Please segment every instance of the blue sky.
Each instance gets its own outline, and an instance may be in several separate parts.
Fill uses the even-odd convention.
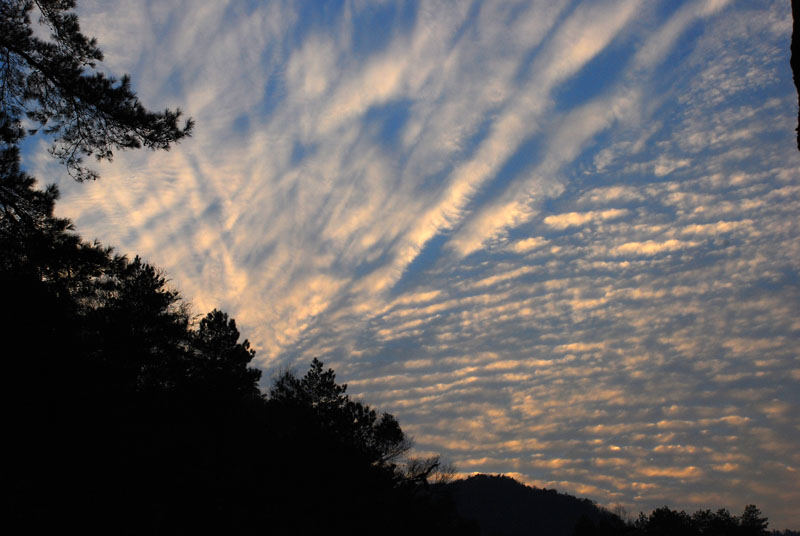
[[[111,73],[130,73],[143,103],[150,108],[180,107],[197,121],[195,137],[169,152],[130,152],[98,166],[100,182],[76,185],[42,150],[28,151],[25,162],[42,180],[58,182],[64,195],[57,211],[75,221],[81,233],[163,267],[199,315],[217,306],[229,312],[258,351],[257,361],[268,373],[289,366],[301,371],[317,355],[362,399],[396,415],[421,452],[440,452],[463,472],[503,472],[535,486],[554,488],[636,512],[664,505],[684,509],[760,506],[775,528],[800,527],[796,505],[800,503],[800,277],[800,155],[794,146],[796,99],[789,69],[790,9],[789,1],[634,1],[370,2],[126,1],[80,1],[84,32],[97,36]]]

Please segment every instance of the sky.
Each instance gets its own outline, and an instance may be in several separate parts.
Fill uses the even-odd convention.
[[[790,2],[771,0],[412,1],[82,0],[78,9],[84,33],[98,37],[109,73],[130,73],[139,96],[148,109],[180,108],[197,121],[195,135],[169,152],[134,151],[93,166],[103,177],[95,183],[74,183],[44,149],[49,140],[29,139],[24,163],[44,182],[57,182],[63,194],[56,213],[72,218],[81,234],[162,267],[199,316],[216,307],[227,311],[257,350],[266,385],[276,372],[290,367],[302,374],[314,356],[333,368],[350,393],[397,418],[421,454],[440,453],[463,473],[506,473],[526,483],[590,498],[605,506],[622,505],[633,515],[667,504],[674,509],[726,508],[739,515],[747,503],[757,504],[775,527],[800,529],[800,156],[795,146],[797,99],[789,68]]]

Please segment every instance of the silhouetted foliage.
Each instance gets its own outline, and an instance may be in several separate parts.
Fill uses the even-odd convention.
[[[338,530],[354,534],[464,533],[464,526],[435,485],[442,468],[438,459],[404,461],[410,444],[395,418],[352,399],[318,359],[301,379],[284,373],[266,396],[258,390],[259,371],[249,366],[255,354],[226,313],[215,310],[193,323],[188,304],[170,287],[164,273],[135,256],[131,261],[96,243],[84,242],[68,222],[53,215],[58,189],[36,190],[32,178],[21,172],[15,146],[4,154],[0,214],[0,287],[5,297],[0,322],[8,387],[3,393],[10,462],[3,476],[13,501],[5,505],[8,520],[27,523],[26,533],[43,533],[79,526],[82,533],[238,534],[267,530],[279,534],[307,534]]]
[[[706,510],[699,510],[690,516],[687,512],[672,510],[666,506],[658,508],[647,515],[640,513],[639,518],[633,523],[624,523],[621,519],[616,524],[609,517],[598,521],[582,519],[575,531],[575,536],[605,535],[658,536],[676,535],[697,536],[768,536],[768,521],[754,505],[748,505],[741,516],[734,516],[728,510],[720,509],[716,511]]]
[[[36,190],[34,179],[20,169],[21,120],[25,116],[45,126],[56,138],[56,153],[82,179],[88,172],[79,166],[78,152],[110,159],[112,147],[165,147],[187,134],[192,124],[176,129],[177,113],[150,114],[141,107],[127,84],[87,72],[101,56],[94,43],[79,34],[72,1],[1,2],[2,108],[0,131],[0,287],[4,300],[0,315],[0,336],[4,350],[4,433],[8,459],[2,476],[10,500],[4,504],[4,520],[24,526],[23,533],[48,533],[78,528],[82,534],[231,534],[265,532],[297,535],[341,530],[353,534],[446,533],[461,532],[461,521],[437,493],[433,476],[441,473],[439,459],[401,464],[410,444],[394,417],[351,399],[332,371],[315,359],[305,377],[281,376],[267,397],[257,388],[261,372],[249,366],[255,354],[226,313],[214,310],[194,323],[188,305],[160,271],[137,257],[130,260],[101,245],[83,241],[68,220],[54,216],[57,187]],[[54,34],[53,42],[43,42],[32,34],[29,16],[36,7]]]
[[[204,391],[224,396],[247,397],[259,397],[261,394],[258,388],[258,382],[262,374],[259,370],[246,367],[255,356],[255,351],[251,349],[248,341],[238,342],[240,335],[234,320],[229,318],[227,314],[215,309],[200,321],[198,328],[193,334],[192,345],[193,354],[186,375],[189,382]]]
[[[755,505],[751,504],[746,506],[741,517],[739,518],[740,530],[740,534],[743,534],[755,536],[766,536],[768,533],[767,529],[769,524],[767,518],[763,516],[761,511]]]
[[[118,80],[95,69],[103,56],[95,40],[81,33],[77,17],[73,11],[75,0],[0,0],[0,129],[20,130],[21,119],[26,118],[38,125],[31,132],[44,128],[45,133],[56,138],[50,152],[64,163],[73,177],[78,180],[93,179],[98,175],[82,166],[82,156],[94,155],[98,159],[112,159],[114,150],[144,147],[164,150],[191,133],[193,123],[190,119],[182,126],[177,124],[182,112],[169,110],[157,113],[146,110],[131,89],[127,74]],[[42,39],[34,33],[32,14],[50,32],[50,39]]]
[[[728,510],[720,509],[715,512],[708,510],[697,510],[691,517],[691,529],[699,534],[708,535],[713,535],[736,534],[739,527],[739,520],[732,516]]]
[[[283,374],[274,384],[269,395],[270,401],[291,411],[296,411],[305,413],[322,427],[323,432],[329,434],[348,448],[358,452],[368,463],[380,466],[389,466],[409,450],[411,444],[406,438],[395,418],[387,413],[378,414],[367,405],[351,400],[346,393],[347,384],[340,385],[335,382],[335,372],[331,369],[324,371],[322,361],[314,358],[308,372],[300,379],[289,373]]]
[[[476,475],[464,480],[458,480],[444,487],[446,496],[451,497],[459,513],[476,524],[481,535],[508,536],[536,534],[543,536],[571,535],[576,536],[659,536],[663,535],[698,536],[768,536],[767,520],[756,506],[748,505],[741,516],[733,516],[726,510],[699,510],[692,515],[663,506],[647,514],[641,513],[636,521],[626,520],[623,509],[611,511],[601,507],[586,499],[581,499],[552,490],[532,488],[524,485],[507,476]]]
[[[190,133],[192,122],[178,127],[179,112],[150,113],[140,105],[126,76],[118,81],[94,70],[102,56],[95,42],[80,33],[73,0],[0,0],[0,290],[3,296],[0,323],[4,370],[4,433],[7,459],[3,470],[5,524],[22,526],[21,534],[78,531],[83,534],[316,534],[324,531],[356,534],[463,533],[461,522],[437,491],[437,483],[446,472],[437,458],[404,461],[410,444],[395,418],[352,399],[317,359],[301,379],[285,373],[266,396],[257,388],[261,372],[249,366],[255,354],[226,313],[215,310],[195,322],[187,304],[159,270],[137,257],[130,260],[101,245],[83,241],[68,220],[54,216],[57,187],[36,190],[34,179],[20,169],[19,143],[24,136],[22,120],[31,121],[56,138],[52,151],[78,180],[96,176],[81,166],[81,154],[110,159],[114,150],[144,146],[163,150]],[[35,35],[30,17],[38,12],[40,23],[51,31],[50,40]]]
[[[404,478],[409,482],[418,485],[443,485],[452,482],[456,471],[455,466],[450,463],[442,461],[440,456],[437,455],[424,458],[409,458],[404,465],[402,469]]]
[[[648,517],[642,513],[636,523],[636,527],[642,535],[662,535],[683,534],[687,535],[694,534],[694,529],[691,517],[682,511],[674,511],[665,506],[654,510]]]
[[[3,391],[5,445],[8,455],[2,478],[9,497],[5,519],[29,524],[24,533],[40,533],[78,526],[83,533],[192,533],[192,527],[231,526],[225,518],[234,506],[228,497],[242,499],[231,488],[254,489],[243,484],[265,473],[249,474],[250,465],[242,454],[260,446],[248,430],[258,426],[257,412],[265,409],[257,385],[260,372],[247,366],[254,355],[225,314],[215,310],[195,326],[185,303],[160,271],[137,258],[131,261],[98,244],[85,243],[73,230],[70,221],[53,216],[58,189],[35,190],[33,179],[20,170],[17,148],[11,145],[0,152],[0,289],[4,298],[0,316],[5,385]]]
[[[286,372],[276,379],[269,393],[268,400],[275,444],[273,457],[281,462],[275,469],[278,480],[302,485],[283,487],[273,501],[281,510],[292,513],[279,521],[278,533],[316,533],[335,529],[360,534],[442,533],[463,532],[465,528],[431,477],[440,464],[437,458],[422,471],[409,472],[410,467],[421,468],[417,460],[401,463],[411,444],[392,415],[375,411],[365,404],[351,399],[346,393],[347,386],[336,383],[333,369],[325,370],[322,362],[314,358],[307,373],[302,378]],[[306,511],[314,512],[313,516],[304,515]]]

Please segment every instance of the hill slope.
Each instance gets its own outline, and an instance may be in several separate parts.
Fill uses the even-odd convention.
[[[514,536],[518,535],[571,536],[578,521],[584,515],[595,522],[604,517],[617,517],[588,500],[557,492],[556,490],[533,488],[525,485],[508,476],[476,475],[466,479],[455,481],[447,485],[447,491],[459,514],[466,519],[476,521],[480,526],[482,536]]]

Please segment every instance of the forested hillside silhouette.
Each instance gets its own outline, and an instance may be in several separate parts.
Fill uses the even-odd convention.
[[[138,258],[129,260],[98,244],[84,242],[67,221],[52,215],[57,189],[35,190],[33,180],[20,170],[14,149],[4,148],[2,162],[3,206],[0,212],[0,282],[4,298],[1,320],[7,383],[4,390],[6,457],[4,484],[11,498],[5,518],[29,533],[40,534],[78,527],[82,533],[125,534],[229,534],[248,533],[309,534],[338,529],[356,534],[425,532],[450,533],[461,525],[429,481],[439,468],[438,458],[406,462],[410,442],[395,419],[351,398],[317,359],[302,378],[285,372],[266,394],[258,389],[259,371],[249,366],[255,354],[226,313],[214,310],[195,323],[189,305],[168,284],[162,272]]]
[[[578,522],[585,518],[593,524],[606,519],[614,523],[623,523],[618,517],[599,507],[590,500],[578,498],[549,489],[531,488],[507,476],[497,475],[476,475],[463,480],[455,481],[448,486],[448,491],[460,515],[479,524],[483,534],[505,535],[544,534],[555,536],[571,536]]]
[[[188,303],[169,286],[164,273],[138,258],[128,259],[97,243],[85,243],[66,220],[53,216],[57,189],[35,190],[33,179],[20,170],[15,147],[2,149],[2,209],[0,213],[0,282],[4,299],[1,317],[6,385],[4,391],[6,454],[4,485],[11,498],[5,518],[32,534],[55,532],[68,527],[99,534],[309,534],[338,529],[354,534],[465,531],[429,481],[440,467],[436,458],[405,463],[410,443],[395,418],[350,398],[331,370],[315,359],[305,376],[281,375],[267,394],[258,389],[260,371],[249,366],[255,354],[227,314],[215,309],[195,323]]]
[[[448,484],[447,492],[461,515],[479,526],[482,535],[505,536],[539,535],[558,536],[673,536],[766,536],[768,523],[757,507],[748,504],[740,516],[733,515],[726,510],[700,510],[691,515],[663,506],[646,515],[640,512],[638,519],[626,519],[624,512],[610,511],[585,498],[579,498],[550,489],[531,488],[507,476],[497,475],[478,475]]]
[[[191,133],[193,122],[178,126],[179,111],[150,112],[140,104],[126,76],[118,81],[96,70],[102,54],[94,41],[81,33],[71,0],[0,1],[2,102],[0,121],[0,283],[3,293],[2,324],[6,461],[2,475],[7,498],[4,519],[26,534],[54,533],[70,529],[86,534],[231,534],[244,533],[307,534],[339,529],[354,533],[448,532],[459,524],[427,485],[439,467],[438,458],[408,461],[409,442],[395,419],[352,400],[318,360],[302,379],[285,373],[267,394],[257,388],[261,372],[249,366],[255,354],[240,336],[233,319],[217,309],[198,319],[160,270],[137,257],[129,259],[100,244],[83,241],[68,220],[54,216],[57,188],[36,189],[35,180],[21,169],[19,143],[24,137],[23,120],[55,140],[51,151],[78,181],[98,177],[82,165],[82,155],[110,160],[115,150],[145,147],[164,150]],[[51,34],[48,40],[33,30],[32,17]]]
[[[598,520],[593,520],[583,516],[575,527],[574,536],[614,535],[649,536],[684,535],[689,536],[766,536],[770,534],[767,530],[768,520],[755,505],[747,505],[740,516],[733,515],[727,509],[709,510],[699,510],[690,515],[683,511],[673,510],[666,506],[658,508],[647,515],[641,513],[635,521],[626,521],[612,515],[602,517]],[[781,534],[773,531],[772,535]]]

